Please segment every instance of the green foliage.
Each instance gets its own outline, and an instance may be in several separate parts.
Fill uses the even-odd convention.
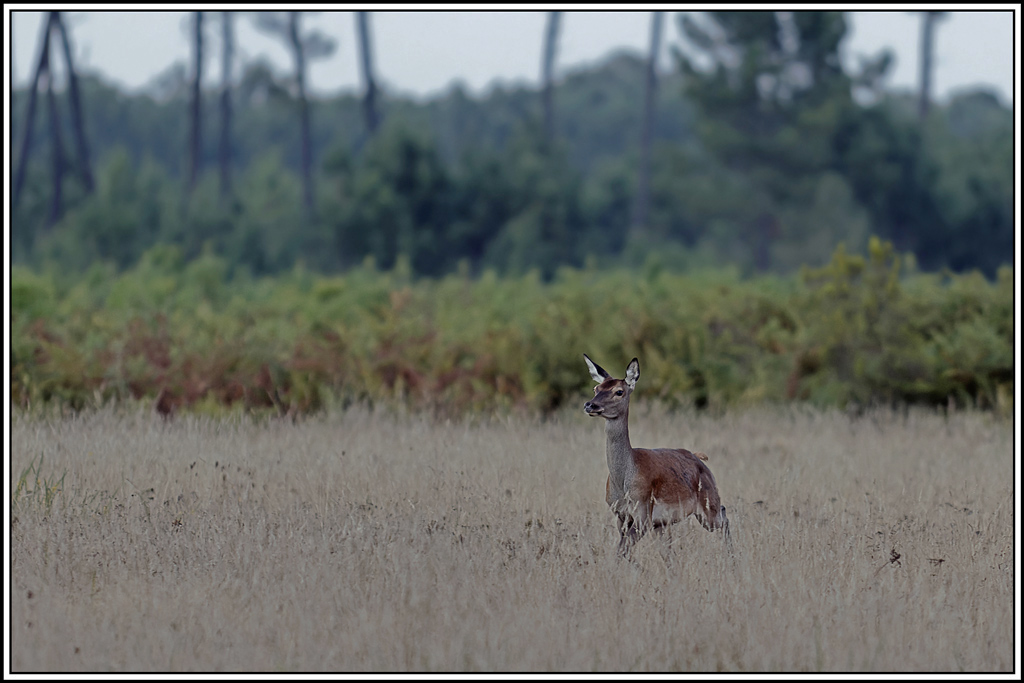
[[[862,64],[859,74],[843,72],[838,48],[847,28],[841,12],[708,12],[703,22],[681,14],[681,27],[698,53],[677,55],[688,93],[698,110],[697,133],[709,156],[701,164],[717,182],[712,198],[688,202],[675,213],[718,234],[717,250],[731,261],[759,269],[791,270],[803,262],[820,259],[839,241],[860,247],[870,230],[892,241],[901,250],[914,252],[924,268],[982,269],[992,277],[1011,246],[1012,115],[991,96],[976,92],[956,98],[947,108],[938,108],[924,127],[902,96],[881,96],[876,85],[892,61],[885,55]],[[853,92],[867,86],[874,102],[858,105]],[[689,194],[684,173],[677,179],[678,196]]]
[[[848,25],[841,12],[711,12],[705,22],[684,14],[684,30],[694,50],[659,78],[647,235],[628,235],[634,199],[645,71],[643,58],[625,53],[567,74],[557,83],[557,142],[548,149],[539,136],[540,95],[531,88],[499,86],[476,98],[458,87],[421,103],[385,92],[380,102],[384,123],[371,137],[363,126],[360,97],[349,94],[310,99],[311,144],[321,168],[315,170],[315,212],[307,217],[298,173],[300,142],[290,77],[261,62],[247,64],[233,98],[232,195],[222,199],[217,175],[219,114],[215,92],[204,92],[202,174],[186,199],[181,177],[186,139],[187,69],[172,68],[145,93],[128,95],[86,74],[81,80],[88,137],[96,163],[97,192],[88,196],[74,173],[63,182],[65,216],[51,227],[48,127],[36,124],[25,189],[11,217],[13,262],[78,274],[101,262],[125,271],[156,244],[174,243],[187,261],[208,250],[226,260],[229,272],[260,276],[288,272],[296,263],[325,274],[354,268],[371,256],[379,268],[390,269],[404,256],[415,274],[436,277],[460,271],[478,274],[489,267],[516,277],[535,268],[548,280],[564,265],[643,265],[650,251],[677,270],[712,263],[751,272],[791,273],[804,264],[824,261],[840,241],[859,251],[873,232],[914,255],[924,269],[980,270],[992,279],[1013,250],[1013,112],[985,92],[966,93],[934,109],[926,125],[918,121],[910,99],[880,89],[891,60],[884,55],[844,71],[838,53]],[[27,92],[14,91],[13,119],[24,127]],[[65,116],[65,141],[72,136]]]
[[[274,277],[228,276],[229,263],[209,251],[188,262],[175,247],[151,249],[135,268],[114,276],[97,271],[78,282],[60,284],[56,276],[17,268],[12,273],[12,401],[25,408],[56,404],[76,409],[113,400],[148,399],[158,411],[239,409],[301,415],[338,402],[364,401],[434,410],[443,414],[514,409],[545,412],[586,396],[590,381],[580,357],[585,351],[616,373],[635,355],[641,359],[640,397],[715,409],[762,402],[807,401],[824,405],[927,403],[973,405],[1005,412],[1013,409],[1012,271],[1007,267],[993,284],[979,274],[939,276],[910,273],[890,244],[872,238],[866,257],[838,248],[828,266],[804,270],[799,279],[765,276],[744,281],[735,271],[696,270],[687,276],[674,273],[653,260],[643,269],[560,268],[548,282],[535,270],[515,276],[452,274],[433,279],[414,279],[410,262],[400,257],[391,270],[378,270],[371,260],[342,276],[322,277],[300,266]]]
[[[34,457],[19,476],[11,496],[11,509],[15,512],[21,511],[30,506],[39,506],[45,513],[49,513],[58,496],[64,491],[64,481],[66,477],[67,471],[62,471],[58,479],[56,472],[47,476],[42,473],[44,458],[41,454],[37,463]]]
[[[506,170],[512,200],[509,213],[486,248],[482,261],[484,265],[496,267],[506,272],[521,273],[535,267],[548,279],[560,265],[579,265],[579,240],[586,238],[585,225],[579,201],[579,175],[568,166],[564,148],[546,149],[537,137],[525,136],[517,139],[510,153],[510,167]]]
[[[978,272],[950,279],[948,284],[937,283],[934,276],[915,276],[904,282],[900,277],[900,260],[891,245],[872,237],[867,258],[847,255],[841,245],[828,267],[804,270],[801,277],[809,289],[804,305],[810,310],[821,311],[821,316],[808,316],[801,355],[790,393],[794,396],[810,396],[816,389],[829,400],[865,402],[942,404],[948,402],[1007,410],[1012,388],[1013,355],[1009,326],[1013,313],[1006,305],[1011,290],[989,284]]]
[[[240,205],[234,230],[226,234],[227,249],[219,252],[227,255],[232,263],[244,265],[256,275],[280,271],[290,267],[296,259],[308,253],[303,247],[304,237],[309,240],[310,230],[298,230],[304,223],[301,199],[301,182],[297,174],[291,172],[281,164],[277,151],[269,153],[256,161],[239,180],[238,195],[251,198]]]
[[[400,123],[387,125],[369,144],[360,159],[353,165],[340,150],[328,163],[327,167],[334,191],[330,197],[335,247],[343,263],[353,263],[370,254],[382,267],[390,269],[400,254],[406,255],[417,272],[434,275],[450,267],[451,255],[443,252],[445,234],[452,221],[452,181],[436,150],[430,141]]]
[[[171,209],[173,189],[162,169],[148,159],[139,166],[131,159],[126,149],[114,148],[102,161],[96,175],[96,193],[69,210],[51,232],[40,237],[36,248],[42,259],[64,268],[83,270],[96,261],[109,261],[123,269],[135,262],[143,251],[161,239],[169,236],[164,234],[167,218],[175,212]]]
[[[934,193],[942,220],[921,233],[918,243],[912,247],[924,267],[947,266],[957,271],[978,268],[992,277],[1014,247],[1013,229],[1006,229],[1014,224],[1013,196],[1014,192],[1013,120],[991,93],[977,92],[964,94],[953,99],[948,108],[935,112],[937,118],[926,131],[926,139],[935,161]]]

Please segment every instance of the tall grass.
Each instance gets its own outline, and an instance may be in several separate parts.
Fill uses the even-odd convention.
[[[573,410],[542,421],[524,417],[443,421],[357,409],[291,422],[185,416],[167,423],[145,412],[106,409],[63,420],[13,415],[11,470],[64,478],[49,502],[21,491],[11,528],[11,657],[13,671],[820,671],[1011,672],[1014,660],[1014,506],[1012,428],[986,414],[877,413],[859,417],[797,409],[753,409],[718,416],[666,410],[639,402],[630,419],[635,446],[683,446],[707,452],[732,523],[733,549],[689,520],[668,536],[642,538],[630,563],[617,558],[615,532],[603,498],[606,473],[602,425]]]

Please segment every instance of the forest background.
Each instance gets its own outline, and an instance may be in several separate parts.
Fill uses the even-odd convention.
[[[613,366],[641,353],[657,381],[647,391],[665,400],[706,405],[805,399],[830,404],[885,402],[963,403],[1009,410],[1013,394],[1014,145],[1012,112],[990,92],[970,90],[938,106],[928,92],[928,40],[942,13],[922,13],[922,84],[916,95],[885,90],[892,54],[882,53],[849,71],[838,57],[848,24],[843,12],[652,13],[651,52],[656,53],[665,27],[678,30],[701,57],[699,66],[678,51],[668,74],[629,52],[554,79],[560,13],[549,13],[539,87],[498,87],[477,98],[458,88],[422,102],[397,97],[375,86],[367,16],[359,24],[365,92],[313,98],[304,87],[307,64],[333,53],[331,40],[302,26],[302,13],[194,13],[193,56],[201,56],[215,33],[226,65],[234,60],[233,21],[252,21],[290,46],[295,71],[283,74],[264,62],[244,63],[240,80],[208,85],[196,67],[172,69],[146,93],[131,95],[70,67],[66,83],[50,79],[50,59],[70,61],[69,34],[60,12],[49,13],[32,86],[13,91],[12,131],[16,146],[12,217],[12,398],[22,406],[56,401],[76,407],[117,398],[153,398],[167,413],[181,406],[265,406],[292,413],[315,409],[332,398],[413,401],[447,409],[521,404],[544,410],[556,407],[587,383],[577,355],[586,349]]]

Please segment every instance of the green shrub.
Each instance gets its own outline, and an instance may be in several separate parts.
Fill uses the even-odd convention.
[[[642,361],[638,397],[714,409],[763,402],[802,401],[834,406],[915,403],[972,405],[1006,412],[1013,409],[1013,271],[1004,268],[994,284],[979,275],[915,274],[889,244],[872,238],[866,257],[837,249],[830,263],[787,280],[773,276],[742,280],[735,272],[672,273],[662,269],[562,269],[546,283],[537,271],[500,278],[491,270],[473,279],[464,274],[413,281],[407,261],[400,259],[391,271],[379,271],[370,261],[342,276],[321,277],[301,267],[274,278],[228,277],[225,262],[208,252],[185,264],[178,253],[161,247],[148,253],[134,269],[104,278],[88,273],[82,281],[58,285],[54,276],[15,269],[12,275],[12,398],[23,407],[56,402],[76,409],[110,400],[150,400],[163,412],[215,406],[295,415],[318,410],[332,402],[367,401],[450,413],[516,409],[545,412],[587,396],[591,382],[581,358],[585,351],[615,375],[636,355]]]

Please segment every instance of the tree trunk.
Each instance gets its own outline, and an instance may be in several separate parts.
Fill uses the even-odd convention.
[[[945,16],[946,12],[930,11],[921,12],[922,16],[920,68],[919,117],[922,122],[927,118],[930,106],[931,95],[934,48],[933,49],[935,22]]]
[[[302,41],[299,36],[298,24],[299,12],[289,12],[288,35],[294,52],[296,68],[296,82],[298,93],[301,134],[301,159],[304,199],[304,204],[307,216],[312,216],[313,208],[312,168],[310,134],[310,120],[305,85],[305,60]]]
[[[194,14],[194,69],[190,109],[189,166],[187,184],[187,195],[190,196],[196,185],[200,166],[201,144],[201,86],[203,55],[202,23],[203,19],[203,12],[197,10]]]
[[[85,131],[83,111],[77,76],[73,63],[72,52],[68,35],[60,12],[52,12],[54,22],[60,33],[64,56],[68,72],[72,125],[72,129],[75,139],[79,170],[86,192],[91,193],[94,189],[94,182]]]
[[[543,53],[542,70],[543,125],[544,141],[546,145],[550,146],[554,139],[554,131],[553,70],[561,16],[561,12],[549,12]]]
[[[368,135],[371,136],[375,133],[380,121],[376,100],[377,96],[377,89],[373,74],[371,41],[368,23],[369,12],[356,12],[360,47],[361,63],[364,81],[366,85],[366,92],[364,102],[364,114]]]
[[[657,84],[657,60],[660,49],[664,12],[652,12],[650,52],[646,70],[646,82],[644,108],[641,133],[637,191],[632,219],[634,235],[647,230],[650,212],[650,200],[651,149],[654,125]]]
[[[219,150],[220,184],[220,196],[222,204],[231,196],[231,133],[232,113],[231,90],[231,74],[234,48],[232,18],[232,13],[226,11],[221,13],[222,21],[223,50],[222,55],[222,86],[220,99],[221,119],[221,130]]]
[[[48,107],[52,153],[52,162],[53,188],[51,200],[51,208],[48,220],[48,228],[60,219],[62,212],[62,184],[66,165],[61,136],[59,116],[54,89],[54,79],[53,69],[47,68],[47,87],[46,94]],[[51,11],[48,23],[52,30],[56,26],[55,13]]]
[[[39,57],[29,92],[29,100],[26,117],[26,122],[21,145],[21,151],[15,176],[12,200],[12,207],[17,207],[24,182],[33,133],[38,87],[42,74],[49,72],[50,19],[44,22]]]

